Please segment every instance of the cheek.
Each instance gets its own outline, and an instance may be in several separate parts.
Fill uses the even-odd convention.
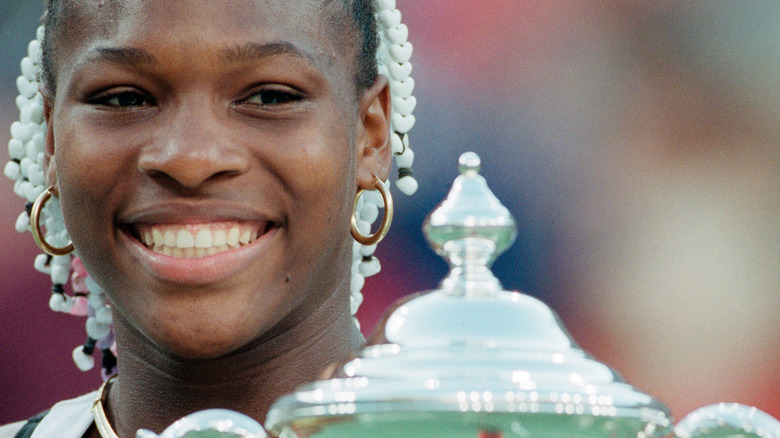
[[[127,186],[133,179],[127,171],[130,159],[122,153],[122,145],[113,142],[111,138],[102,138],[85,129],[79,130],[79,123],[70,123],[66,121],[56,125],[54,147],[57,181],[64,218],[71,238],[87,264],[89,260],[104,258],[108,243],[107,234],[113,232],[113,218],[111,206],[116,204],[120,194],[127,192]]]

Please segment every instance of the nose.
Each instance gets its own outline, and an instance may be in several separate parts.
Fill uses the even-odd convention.
[[[225,121],[205,110],[201,109],[194,111],[179,111],[171,122],[162,127],[155,139],[142,149],[138,162],[138,170],[154,179],[170,181],[184,188],[195,189],[210,181],[232,177],[245,173],[249,167],[249,153],[233,140]]]

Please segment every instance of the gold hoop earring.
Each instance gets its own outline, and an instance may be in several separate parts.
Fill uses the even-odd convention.
[[[40,219],[42,210],[45,204],[52,196],[54,186],[51,186],[39,195],[32,207],[30,214],[31,231],[35,242],[43,251],[52,256],[63,256],[75,251],[72,242],[64,247],[54,247],[46,241],[41,229]]]
[[[360,189],[356,195],[351,218],[351,233],[354,239],[361,244],[367,246],[373,245],[379,243],[386,235],[391,225],[393,213],[393,200],[388,190],[377,176],[373,175],[374,179],[374,186],[380,193],[383,199],[385,205],[383,218],[379,230],[371,236],[365,236],[361,234],[358,228],[357,220],[356,216],[357,212],[358,200],[365,189]]]

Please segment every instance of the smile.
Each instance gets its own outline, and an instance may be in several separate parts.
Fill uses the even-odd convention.
[[[214,223],[186,224],[173,224],[135,225],[134,236],[150,250],[170,257],[190,259],[206,257],[248,245],[267,232],[273,226],[270,222],[259,224],[255,222],[216,222]]]

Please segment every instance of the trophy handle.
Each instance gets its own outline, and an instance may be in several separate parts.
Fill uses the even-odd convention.
[[[137,431],[136,438],[266,438],[267,436],[261,425],[249,417],[234,411],[223,409],[208,409],[190,414],[175,422],[158,436],[151,431],[142,429]]]
[[[698,409],[681,420],[674,429],[674,436],[678,438],[746,438],[750,437],[765,438],[775,438],[780,437],[780,422],[768,414],[756,408],[734,403],[720,403]]]

